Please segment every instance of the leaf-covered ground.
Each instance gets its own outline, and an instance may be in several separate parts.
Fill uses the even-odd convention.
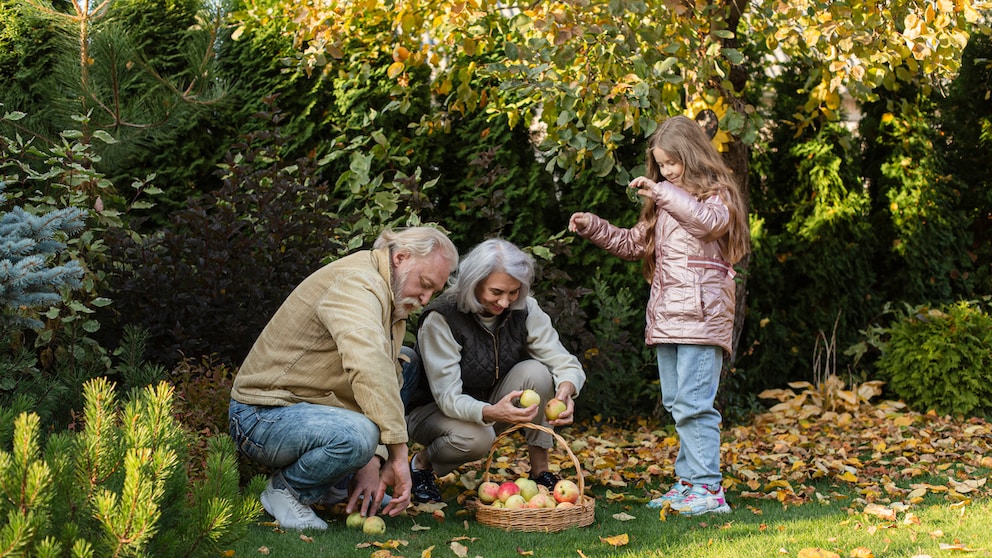
[[[817,486],[830,486],[822,480],[846,483],[860,495],[851,502],[862,509],[868,504],[916,503],[929,494],[937,494],[954,503],[992,495],[992,486],[986,481],[992,462],[992,425],[983,419],[942,416],[909,411],[902,403],[887,401],[873,405],[849,391],[833,389],[834,398],[821,396],[825,386],[796,385],[807,390],[798,394],[789,390],[763,394],[783,401],[746,425],[724,428],[721,454],[725,487],[742,506],[750,499],[774,499],[789,507],[836,497],[818,492]],[[607,499],[644,501],[656,496],[672,482],[679,441],[672,427],[653,426],[645,422],[633,427],[575,425],[559,431],[572,453],[560,452],[553,459],[562,476],[575,478],[573,455],[586,473],[586,484],[605,488]],[[529,469],[519,437],[503,437],[494,451],[493,468],[515,478]],[[470,488],[476,484],[475,468],[464,468],[471,471],[452,484]]]

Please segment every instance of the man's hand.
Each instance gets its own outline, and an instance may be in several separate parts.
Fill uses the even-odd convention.
[[[377,509],[381,502],[387,487],[392,487],[392,498],[382,512],[390,516],[395,516],[403,512],[410,504],[410,499],[412,484],[407,444],[403,444],[392,444],[388,446],[389,457],[385,462],[380,473],[379,489],[376,494],[375,504]]]
[[[357,510],[365,517],[375,515],[382,498],[376,499],[377,491],[379,486],[381,458],[374,455],[369,462],[355,473],[349,488],[349,498],[346,510],[349,514]]]

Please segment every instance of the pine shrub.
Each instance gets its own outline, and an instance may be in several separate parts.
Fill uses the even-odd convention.
[[[77,430],[43,436],[39,416],[25,411],[15,418],[12,441],[2,440],[0,455],[0,555],[69,557],[141,556],[172,557],[216,556],[232,541],[244,535],[250,522],[262,511],[256,498],[241,497],[235,447],[228,436],[211,437],[208,456],[201,473],[191,480],[186,468],[190,437],[173,416],[173,390],[165,382],[133,392],[127,401],[119,401],[114,383],[98,377],[84,385],[85,406]]]
[[[992,318],[987,309],[989,300],[985,299],[985,309],[980,302],[963,301],[934,308],[923,306],[908,308],[888,327],[881,330],[881,355],[877,362],[878,371],[888,380],[888,387],[911,407],[921,411],[933,410],[941,414],[988,415],[992,408]]]

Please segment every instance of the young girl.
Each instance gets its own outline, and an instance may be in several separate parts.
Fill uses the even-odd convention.
[[[647,176],[637,177],[628,184],[645,200],[637,223],[630,229],[619,228],[593,214],[581,212],[571,215],[569,229],[620,258],[642,261],[642,273],[651,286],[646,315],[645,342],[656,349],[663,405],[672,414],[681,443],[675,465],[676,482],[671,490],[647,504],[655,509],[670,501],[671,508],[687,515],[730,511],[724,495],[720,465],[720,413],[713,407],[725,354],[730,355],[735,311],[735,288],[733,264],[737,263],[749,250],[749,231],[745,204],[736,180],[698,123],[682,115],[665,120],[650,138],[647,154]]]

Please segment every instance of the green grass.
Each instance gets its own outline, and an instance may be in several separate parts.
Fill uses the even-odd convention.
[[[817,492],[842,495],[822,503],[809,503],[788,508],[772,500],[739,497],[735,492],[727,493],[733,508],[732,513],[691,518],[669,515],[662,521],[657,510],[651,510],[639,502],[607,502],[601,493],[597,496],[595,520],[591,526],[552,533],[508,532],[479,524],[468,511],[449,499],[444,522],[437,522],[430,514],[406,515],[387,519],[386,536],[371,537],[345,527],[343,515],[323,514],[330,524],[326,532],[281,532],[270,525],[258,524],[233,549],[238,557],[264,556],[263,547],[273,556],[305,558],[309,557],[370,556],[383,547],[368,544],[403,541],[391,554],[406,557],[454,557],[453,540],[468,549],[464,556],[490,558],[519,556],[554,557],[574,556],[639,558],[674,557],[798,557],[803,549],[825,549],[845,558],[851,556],[873,557],[958,556],[979,557],[992,556],[992,502],[988,498],[954,504],[935,494],[896,514],[894,521],[865,513],[865,506],[856,493],[839,485],[823,484]],[[616,548],[600,539],[626,535],[629,542]],[[635,517],[624,522],[613,516],[622,513]],[[941,549],[941,545],[961,545],[959,550]],[[415,530],[415,525],[429,529]]]

